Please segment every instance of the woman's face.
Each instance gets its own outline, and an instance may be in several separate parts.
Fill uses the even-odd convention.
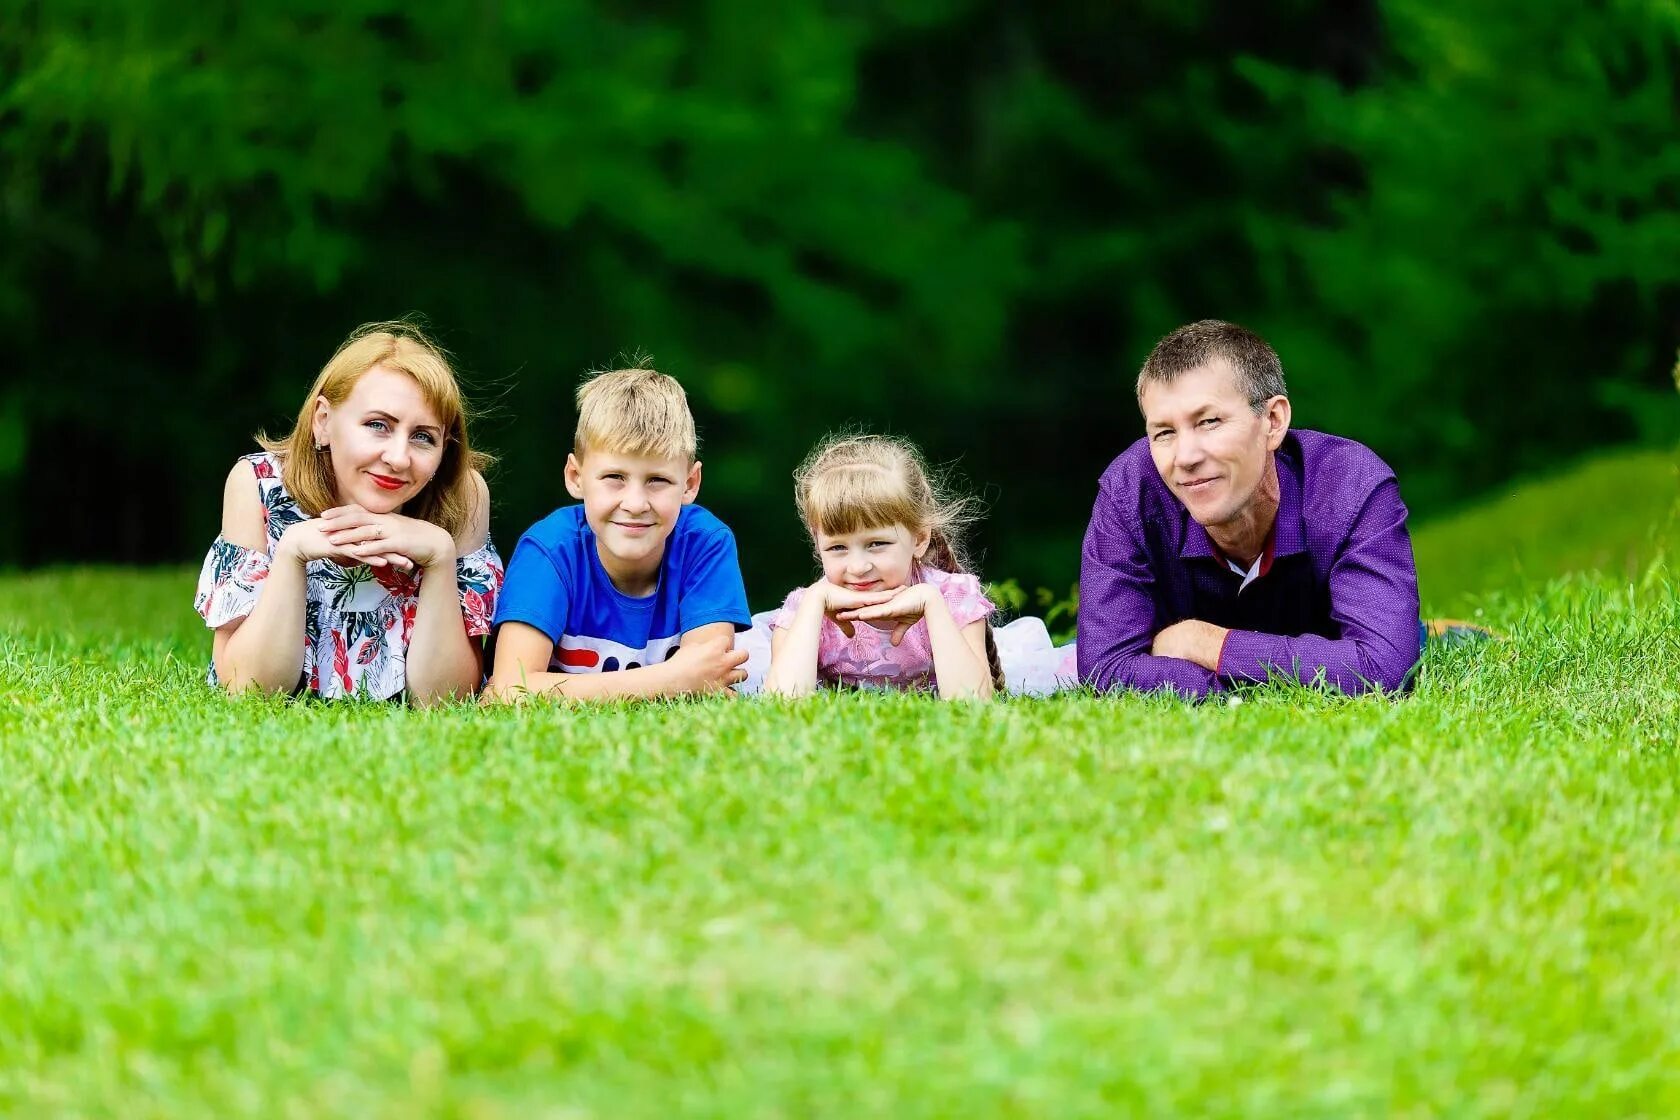
[[[379,364],[361,376],[343,402],[335,406],[320,396],[313,424],[315,443],[328,447],[339,504],[355,503],[374,513],[394,513],[423,490],[435,475],[443,459],[446,431],[413,377]]]

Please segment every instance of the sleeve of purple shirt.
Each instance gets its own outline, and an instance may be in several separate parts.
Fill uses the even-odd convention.
[[[1148,691],[1169,688],[1186,697],[1201,697],[1220,687],[1215,674],[1190,661],[1150,654],[1157,630],[1155,580],[1145,548],[1123,516],[1122,504],[1106,485],[1100,489],[1083,545],[1080,578],[1080,610],[1077,622],[1077,660],[1080,679],[1102,692],[1118,687]]]
[[[1221,654],[1218,677],[1225,686],[1265,680],[1274,675],[1309,683],[1320,680],[1351,695],[1377,688],[1397,692],[1420,656],[1419,601],[1413,554],[1397,482],[1390,476],[1374,490],[1358,512],[1328,571],[1330,615],[1341,629],[1339,640],[1310,635],[1291,637],[1239,630],[1229,631]]]

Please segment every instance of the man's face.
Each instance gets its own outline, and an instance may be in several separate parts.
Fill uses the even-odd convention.
[[[1148,384],[1140,400],[1153,461],[1161,477],[1198,523],[1210,528],[1241,520],[1254,504],[1272,455],[1287,432],[1290,412],[1287,397],[1273,397],[1256,416],[1230,363],[1223,358],[1181,374],[1171,382]]]
[[[569,494],[583,502],[586,521],[595,535],[602,559],[615,579],[622,575],[646,576],[656,570],[662,558],[664,545],[683,506],[694,501],[700,485],[701,465],[683,458],[658,459],[606,451],[588,451],[581,457],[569,454],[564,473]]]

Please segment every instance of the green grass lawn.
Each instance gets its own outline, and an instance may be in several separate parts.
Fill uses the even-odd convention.
[[[1609,451],[1543,480],[1521,484],[1452,516],[1422,525],[1413,533],[1425,613],[1462,613],[1493,592],[1521,598],[1554,577],[1571,572],[1594,571],[1626,579],[1636,578],[1680,528],[1680,451]]]
[[[1158,699],[1069,697],[977,707],[868,696],[490,712],[225,699],[201,685],[207,638],[189,608],[191,573],[58,573],[0,578],[0,1042],[0,1114],[149,1116],[1046,1116],[1671,1115],[1680,1105],[1680,613],[1674,581],[1649,542],[1640,568],[1464,600],[1511,635],[1493,646],[1431,651],[1411,698],[1345,700],[1282,687],[1196,708]]]

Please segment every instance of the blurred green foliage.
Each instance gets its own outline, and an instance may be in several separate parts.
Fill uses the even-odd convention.
[[[1130,375],[1155,338],[1184,320],[1216,315],[1254,325],[1284,356],[1300,423],[1363,438],[1396,465],[1414,510],[1446,509],[1503,479],[1610,441],[1671,435],[1680,406],[1664,383],[1680,301],[1680,148],[1674,143],[1680,11],[1661,3],[1483,5],[1184,2],[1034,7],[953,0],[876,4],[698,2],[669,8],[572,2],[420,6],[353,0],[229,8],[163,0],[0,0],[0,332],[10,351],[0,386],[0,561],[190,558],[214,533],[222,474],[256,429],[287,425],[312,374],[354,323],[420,309],[458,355],[486,409],[475,435],[503,457],[492,482],[501,544],[565,497],[559,481],[578,376],[639,348],[687,384],[704,437],[705,502],[737,528],[754,606],[766,606],[813,567],[793,514],[788,472],[826,429],[857,423],[912,435],[936,461],[956,461],[993,507],[978,540],[988,573],[1066,587],[1098,472],[1139,432]]]

